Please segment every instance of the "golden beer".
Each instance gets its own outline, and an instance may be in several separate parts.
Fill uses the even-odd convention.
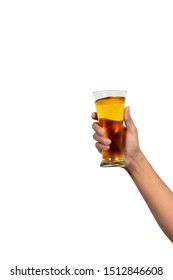
[[[103,167],[117,166],[124,167],[125,163],[123,159],[123,120],[126,92],[122,91],[102,91],[100,92],[95,92],[95,102],[98,119],[100,126],[103,127],[105,132],[104,137],[111,139],[110,149],[102,152],[102,160],[100,166]],[[99,98],[99,93],[100,93],[103,98]]]

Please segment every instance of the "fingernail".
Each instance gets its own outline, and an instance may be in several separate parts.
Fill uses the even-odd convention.
[[[98,130],[98,134],[101,136],[103,136],[104,132],[102,128],[99,128]]]
[[[103,146],[103,150],[109,150],[110,147],[108,146]]]
[[[111,144],[111,140],[109,139],[104,139],[104,144],[109,145]]]

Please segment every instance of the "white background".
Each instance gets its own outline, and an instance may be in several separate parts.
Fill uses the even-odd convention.
[[[172,188],[173,184],[172,160],[173,152],[172,145],[173,139],[171,129],[172,125],[173,65],[173,51],[172,28],[173,24],[172,1],[105,0],[21,1],[0,1],[0,185],[0,251],[1,257],[0,272],[2,280],[17,278],[10,275],[10,269],[17,265],[20,268],[33,267],[38,268],[61,267],[101,269],[93,279],[105,279],[102,269],[106,266],[137,266],[141,267],[164,266],[164,276],[147,277],[147,279],[172,279],[173,275],[172,263],[173,255],[172,244],[163,233],[155,221],[133,182],[125,170],[116,168],[102,169],[98,166],[102,157],[95,148],[91,127],[92,121],[90,115],[95,109],[91,91],[103,89],[124,89],[128,91],[126,104],[130,105],[132,116],[138,129],[141,148],[162,179]],[[61,279],[60,277],[46,276],[41,279]],[[92,279],[92,277],[82,276],[77,279]],[[20,279],[33,279],[33,277],[21,276]],[[62,279],[73,279],[73,276],[66,276]]]

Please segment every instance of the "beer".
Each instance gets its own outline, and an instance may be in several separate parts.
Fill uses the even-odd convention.
[[[99,123],[101,127],[103,127],[105,132],[104,137],[107,138],[111,139],[110,149],[102,152],[102,159],[101,166],[119,166],[123,167],[125,164],[124,165],[123,154],[123,118],[125,101],[125,97],[121,96],[108,96],[110,97],[106,97],[96,100],[95,104]]]
[[[100,119],[99,120],[99,124],[104,128],[105,132],[104,137],[111,139],[110,149],[102,152],[103,160],[105,162],[111,162],[118,163],[123,161],[123,155],[122,157],[123,151],[123,134],[122,136],[123,128],[123,121],[115,121],[107,119],[102,118]]]

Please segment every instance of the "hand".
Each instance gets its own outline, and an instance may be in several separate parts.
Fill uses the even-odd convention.
[[[128,168],[130,164],[139,152],[141,151],[139,146],[138,133],[133,121],[130,115],[130,108],[126,107],[124,111],[124,139],[123,155],[125,162],[125,168]],[[92,127],[95,132],[93,135],[93,139],[97,141],[95,145],[99,152],[102,152],[103,150],[107,150],[110,148],[111,140],[107,138],[104,137],[104,129],[100,126],[99,126],[98,122],[93,122]],[[91,116],[93,120],[98,120],[97,115],[94,111]]]

